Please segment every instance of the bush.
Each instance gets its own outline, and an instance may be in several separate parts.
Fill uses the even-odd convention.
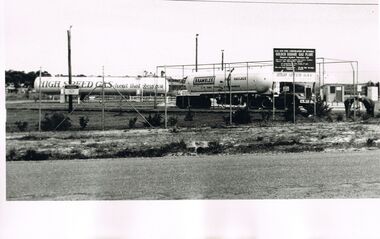
[[[135,128],[136,123],[137,121],[137,117],[133,117],[135,118],[130,118],[128,124],[129,128]]]
[[[247,124],[252,122],[251,119],[250,113],[247,107],[243,109],[238,109],[237,111],[233,112],[232,118],[232,122],[235,124]],[[230,117],[228,116],[223,116],[223,119],[226,124],[229,125],[230,121]]]
[[[364,113],[361,117],[363,118],[361,119],[365,121],[370,119],[371,117],[372,116],[367,113]]]
[[[367,147],[371,147],[375,146],[375,139],[373,138],[368,138],[366,142]]]
[[[322,99],[318,99],[316,103],[316,115],[321,118],[326,116],[330,115],[332,109],[326,102],[321,100]]]
[[[18,130],[23,132],[24,130],[25,132],[28,126],[28,122],[22,121],[24,122],[20,121],[16,121],[15,124],[17,126]]]
[[[83,129],[87,127],[89,120],[88,116],[81,116],[79,119],[80,128],[83,130]]]
[[[194,114],[193,113],[190,109],[189,107],[189,109],[185,116],[184,121],[193,121]]]
[[[344,117],[343,118],[343,114],[338,114],[337,119],[338,123],[339,122],[343,121]]]
[[[55,112],[51,115],[47,114],[45,114],[44,118],[41,122],[41,129],[45,131],[54,130],[59,130],[61,131],[68,130],[71,126],[70,118],[68,117],[66,118],[64,114]],[[58,126],[59,124],[59,128]]]
[[[16,157],[16,153],[15,149],[10,149],[6,156],[6,161],[13,161],[17,160]]]
[[[243,109],[239,109],[233,113],[232,119],[233,123],[238,124],[247,124],[252,122],[251,119],[250,113],[247,107]]]
[[[45,153],[38,152],[34,151],[36,150],[30,149],[26,151],[25,155],[23,155],[22,159],[26,161],[37,161],[46,160],[48,159],[50,155]]]
[[[155,113],[152,118],[151,114],[146,118],[149,123],[153,126],[156,127],[161,125],[161,121],[162,117],[160,113]],[[143,123],[145,127],[149,127],[149,124],[146,122]]]
[[[177,124],[178,120],[178,118],[176,117],[172,117],[172,116],[168,118],[168,122],[169,126],[175,126]]]

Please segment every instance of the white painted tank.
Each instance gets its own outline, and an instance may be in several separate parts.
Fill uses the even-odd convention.
[[[221,71],[214,73],[209,73],[201,72],[188,76],[186,80],[186,89],[190,92],[223,92],[229,90],[228,84],[228,80],[227,80],[229,73],[228,71]],[[258,93],[264,93],[271,89],[273,82],[270,74],[263,72],[248,72],[248,74],[245,72],[231,72],[231,89],[234,93],[239,91],[244,92],[248,91]]]
[[[155,88],[157,88],[157,94],[163,94],[168,91],[169,85],[165,78],[151,77],[105,77],[104,80],[105,84],[104,88],[105,90],[105,94],[118,94],[115,88],[124,94],[134,95],[138,92],[142,92],[144,95],[153,94],[155,93]],[[41,77],[41,83],[39,77],[36,77],[34,84],[34,88],[38,93],[40,84],[41,84],[41,91],[42,93],[51,94],[60,94],[61,90],[68,84],[68,77]],[[95,94],[100,94],[102,91],[102,77],[72,77],[72,85],[79,85],[79,94],[85,93],[84,94],[91,92],[95,87],[96,89],[92,92]],[[166,82],[166,90],[165,87],[165,80]]]

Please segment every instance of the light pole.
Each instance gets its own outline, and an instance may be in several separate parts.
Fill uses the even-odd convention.
[[[196,34],[196,45],[195,60],[195,70],[197,73],[198,69],[198,38],[199,34]]]

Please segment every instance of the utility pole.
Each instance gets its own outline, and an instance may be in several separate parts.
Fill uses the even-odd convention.
[[[71,30],[72,26],[71,25],[68,31],[67,29],[68,45],[68,67],[69,80],[68,82],[70,86],[72,83],[72,77],[71,60]],[[68,112],[71,113],[73,109],[72,95],[69,95],[69,99]]]
[[[234,68],[231,69],[229,66],[230,72],[227,79],[229,87],[229,97],[230,109],[229,113],[230,117],[230,126],[232,126],[232,97],[231,86],[232,80],[231,82],[232,78],[232,73],[234,70]]]
[[[167,86],[166,71],[166,66],[164,67],[165,75],[165,79],[164,77],[165,83],[165,129],[167,129]]]
[[[40,67],[39,78],[39,123],[38,125],[39,133],[41,133],[41,77],[42,67]]]
[[[105,96],[104,87],[104,66],[102,66],[102,129],[104,132],[105,128],[105,104],[104,100]]]
[[[197,73],[198,69],[198,38],[199,34],[196,34],[196,45],[195,60],[195,70]]]
[[[295,63],[291,62],[293,71],[293,123],[296,124],[296,114],[295,109],[296,111],[295,100],[295,69],[294,64]]]
[[[221,69],[223,72],[224,66],[224,50],[221,50],[222,54],[221,58],[222,56],[221,61]]]

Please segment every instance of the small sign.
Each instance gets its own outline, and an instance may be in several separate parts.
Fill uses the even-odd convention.
[[[292,62],[293,63],[295,72],[316,72],[316,60],[315,49],[304,49],[282,48],[273,48],[273,62],[274,72],[293,72]]]
[[[65,85],[64,88],[67,89],[79,89],[79,87],[80,86],[76,85],[70,84],[72,85]]]
[[[65,95],[79,95],[79,89],[65,89]]]
[[[193,84],[194,85],[213,85],[215,81],[215,76],[209,76],[207,77],[194,77]]]
[[[289,92],[290,89],[289,86],[283,86],[283,92]]]

